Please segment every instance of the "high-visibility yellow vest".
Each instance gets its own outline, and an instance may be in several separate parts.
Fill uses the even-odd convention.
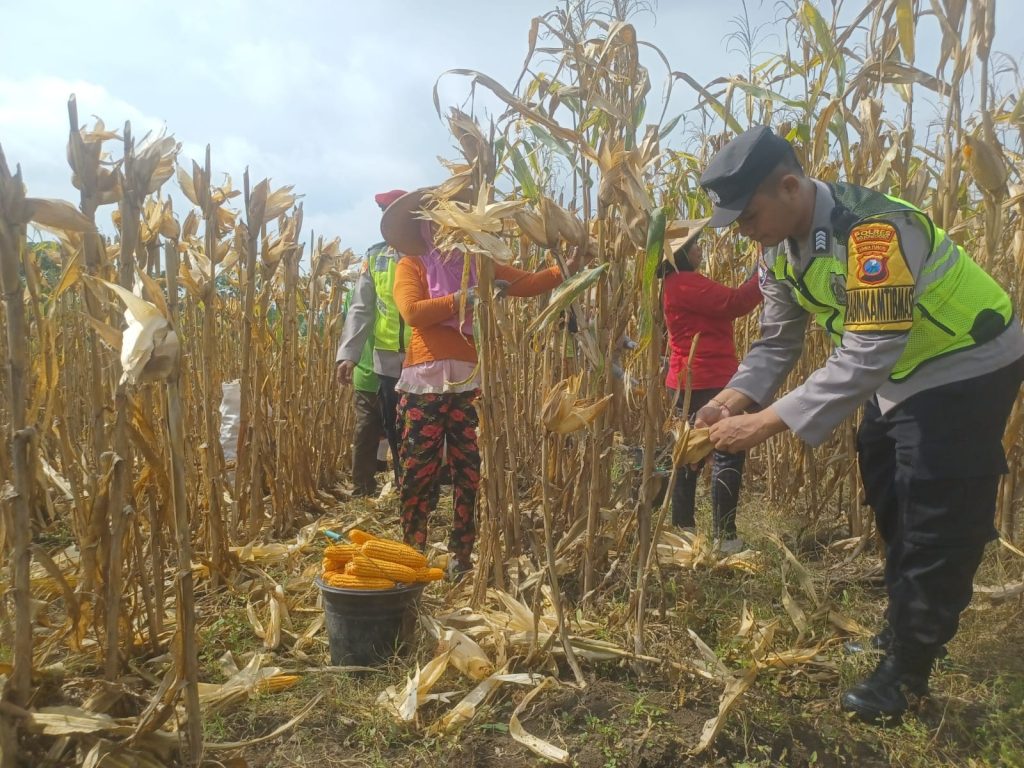
[[[1007,292],[921,211],[906,201],[851,184],[829,184],[835,202],[829,238],[815,232],[821,243],[832,243],[827,253],[815,253],[804,271],[798,275],[782,247],[778,249],[773,263],[767,265],[776,280],[788,283],[797,302],[829,333],[836,346],[841,344],[844,331],[910,331],[907,346],[888,377],[895,382],[908,378],[924,363],[989,341],[1004,331],[1013,319],[1012,304]],[[923,275],[941,274],[915,300],[915,282],[900,251],[899,233],[885,216],[909,212],[920,218],[931,235],[930,250],[923,267]]]
[[[393,295],[397,260],[389,257],[387,244],[381,243],[370,248],[368,252],[368,267],[375,286],[376,299],[374,333],[375,348],[390,351],[403,351],[407,348],[411,332],[406,326],[396,306]]]

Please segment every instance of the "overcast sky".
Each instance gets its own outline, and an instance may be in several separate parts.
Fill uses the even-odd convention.
[[[291,183],[305,196],[305,230],[340,238],[358,253],[380,238],[374,193],[397,187],[411,189],[442,178],[437,156],[455,156],[447,129],[438,119],[432,101],[433,84],[444,70],[457,67],[482,70],[511,88],[523,62],[531,19],[561,4],[556,0],[335,0],[177,0],[171,4],[134,0],[52,1],[0,0],[0,141],[10,163],[21,163],[30,194],[78,200],[66,165],[67,97],[76,93],[82,122],[98,114],[113,128],[131,120],[136,135],[165,126],[183,145],[183,157],[202,160],[205,144],[211,143],[214,173],[230,172],[237,187],[247,165],[254,180],[270,175],[275,184]],[[741,0],[660,0],[655,14],[643,13],[634,19],[640,37],[662,48],[674,69],[689,72],[700,82],[746,70],[743,57],[728,50],[732,19],[742,12]],[[996,48],[1020,60],[1024,47],[1020,0],[998,0]],[[442,107],[462,102],[467,92],[464,79],[446,78],[441,87]],[[777,8],[773,1],[747,0],[754,21],[769,21]],[[660,93],[667,72],[651,58],[653,93]],[[762,50],[778,50],[782,28],[767,30]],[[694,100],[680,83],[676,112]]]

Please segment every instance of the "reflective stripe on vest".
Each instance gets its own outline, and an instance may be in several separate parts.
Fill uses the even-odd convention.
[[[376,349],[388,351],[404,351],[408,344],[410,333],[397,309],[393,296],[393,292],[397,263],[396,259],[390,258],[386,249],[382,247],[377,249],[372,249],[368,255],[370,273],[374,282],[376,298],[374,336]]]
[[[918,216],[931,236],[930,249],[917,281],[928,281],[922,294],[915,299],[912,324],[906,348],[889,375],[890,380],[901,381],[910,376],[924,363],[990,341],[1008,327],[1012,319],[1012,305],[1008,294],[958,246],[921,211],[905,201],[853,185],[829,184],[837,208],[833,213],[833,253],[814,256],[803,274],[796,273],[783,248],[778,249],[771,270],[775,279],[789,284],[795,299],[829,334],[836,345],[841,346],[846,312],[847,258],[847,241],[851,230],[858,225],[896,213],[908,213]]]

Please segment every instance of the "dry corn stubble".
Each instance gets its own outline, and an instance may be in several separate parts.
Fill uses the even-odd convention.
[[[564,262],[575,247],[596,263],[549,301],[497,302],[484,290],[478,316],[484,398],[480,403],[485,470],[481,505],[480,566],[500,587],[514,587],[506,564],[534,560],[526,593],[505,607],[519,632],[500,641],[538,659],[548,651],[582,658],[642,658],[642,654],[581,639],[568,627],[569,599],[637,586],[625,573],[645,527],[649,552],[666,567],[715,566],[704,545],[660,536],[648,517],[658,450],[667,442],[659,358],[664,349],[653,269],[659,257],[657,219],[700,220],[708,211],[695,179],[706,159],[729,135],[754,122],[769,122],[792,140],[807,171],[821,178],[868,183],[921,205],[1022,303],[1021,102],[1002,75],[989,72],[993,33],[990,3],[957,3],[929,9],[901,0],[845,6],[857,23],[842,28],[807,1],[798,3],[781,37],[798,42],[787,55],[769,56],[747,75],[700,84],[684,72],[670,70],[668,95],[689,87],[700,96],[699,119],[664,120],[675,100],[657,103],[634,30],[626,20],[552,12],[534,26],[551,50],[531,48],[518,85],[511,89],[480,73],[456,70],[503,100],[511,112],[485,134],[468,114],[452,113],[452,130],[465,154],[441,192],[447,198],[470,183],[485,193],[473,203],[439,207],[448,234],[485,262],[490,253],[528,268]],[[170,136],[135,142],[128,130],[81,126],[73,103],[67,152],[76,204],[27,198],[19,175],[4,166],[0,196],[0,245],[6,301],[2,417],[8,433],[0,457],[16,524],[2,531],[3,557],[12,566],[15,625],[9,701],[24,705],[33,693],[31,674],[64,651],[106,658],[112,676],[142,648],[172,651],[167,691],[154,691],[154,709],[135,724],[146,736],[156,732],[181,682],[195,683],[191,581],[230,580],[266,557],[290,558],[309,542],[278,554],[246,546],[301,528],[300,509],[325,504],[352,431],[350,409],[331,379],[351,252],[322,237],[303,242],[301,207],[292,188],[244,178],[240,194],[206,156],[201,164],[181,158]],[[801,509],[809,522],[845,517],[855,535],[871,531],[858,499],[853,424],[848,423],[824,446],[811,452],[790,438],[777,438],[751,456],[751,474],[762,478],[768,500]],[[181,345],[180,368],[161,371],[168,382],[120,381],[142,358],[125,358],[123,312],[98,281],[143,293]],[[587,427],[549,438],[541,415],[546,394],[571,376],[581,382],[569,405],[606,403],[580,419]],[[1004,439],[1010,470],[1000,489],[998,522],[1004,538],[1019,541],[1022,431],[1013,426]],[[240,433],[232,476],[223,458],[216,423],[221,384],[241,378]],[[735,285],[753,263],[754,253],[708,232],[710,275]],[[801,593],[786,591],[791,633],[809,632],[826,605],[787,557]],[[929,75],[914,65],[915,39],[923,12],[941,12],[942,45],[937,70]],[[31,549],[29,533],[64,528],[75,541],[74,557]],[[59,594],[66,604],[67,633],[35,625],[39,597]],[[812,331],[789,386],[805,377],[830,354],[825,335]],[[53,249],[29,247],[23,226],[30,218],[54,233]],[[920,93],[934,94],[942,117],[933,131],[922,119]],[[175,213],[161,191],[175,171],[187,208]],[[284,625],[280,593],[269,587],[259,609]],[[625,447],[642,449],[642,466],[614,460]],[[736,329],[741,349],[757,335],[754,319]],[[764,649],[762,658],[801,659],[803,653]],[[109,245],[96,232],[97,220],[117,227]],[[827,623],[850,631],[851,623],[831,609]],[[549,604],[542,590],[558,578],[563,586]],[[762,631],[759,642],[782,642],[780,629]],[[487,579],[477,579],[475,602],[485,603]],[[641,342],[635,351],[621,345],[624,335]],[[1024,409],[1018,401],[1010,423],[1018,426]],[[1010,600],[1015,584],[990,596]],[[657,563],[634,571],[646,580]],[[744,558],[725,567],[756,568]],[[33,576],[32,557],[48,574]],[[311,271],[299,274],[304,251]],[[513,193],[492,200],[494,187]]]

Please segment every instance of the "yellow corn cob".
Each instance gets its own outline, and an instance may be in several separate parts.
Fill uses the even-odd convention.
[[[369,541],[377,540],[378,537],[358,529],[353,529],[347,532],[348,538],[357,545],[362,545]]]
[[[376,539],[365,542],[362,548],[362,553],[368,557],[378,560],[382,560],[407,566],[414,570],[428,566],[425,556],[408,545],[393,541]]]
[[[416,581],[416,572],[413,568],[394,562],[374,559],[358,553],[351,562],[353,575],[391,579],[397,582],[410,583]]]
[[[297,683],[302,678],[298,675],[293,675],[280,674],[264,679],[257,683],[256,690],[261,693],[272,693],[288,689]]]
[[[426,582],[440,580],[444,577],[444,569],[433,567],[435,568],[420,568],[415,571],[416,579],[417,582]]]
[[[327,585],[341,588],[374,590],[389,589],[395,587],[395,582],[389,579],[360,576],[336,572],[330,572],[324,574],[323,580]]]
[[[325,548],[324,553],[325,570],[327,569],[325,564],[329,561],[336,564],[335,570],[340,570],[343,565],[351,560],[354,555],[360,551],[359,546],[354,544],[331,544]]]

